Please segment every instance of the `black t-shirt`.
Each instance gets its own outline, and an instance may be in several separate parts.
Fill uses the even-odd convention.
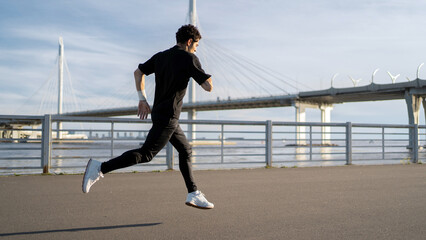
[[[154,103],[151,114],[152,120],[167,120],[171,118],[179,119],[180,113],[182,108],[183,100],[190,77],[191,77],[200,85],[212,76],[205,73],[196,55],[185,51],[184,49],[176,45],[176,46],[162,52],[156,54],[143,64],[139,64],[138,68],[146,75],[149,75],[155,72],[155,84],[156,82]]]

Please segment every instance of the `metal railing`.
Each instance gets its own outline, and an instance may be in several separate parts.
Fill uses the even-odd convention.
[[[410,125],[335,123],[308,123],[264,121],[179,120],[184,132],[189,124],[197,124],[196,138],[191,142],[193,146],[193,165],[197,169],[231,167],[229,168],[300,166],[351,164],[416,163],[426,158],[426,154],[423,150],[426,126]],[[5,174],[26,171],[32,173],[39,170],[45,173],[82,172],[90,157],[104,161],[122,154],[126,150],[140,147],[151,126],[151,121],[128,118],[71,117],[54,115],[36,116],[18,116],[0,115],[0,174]],[[177,153],[169,143],[150,163],[134,166],[123,171],[163,170],[176,168],[174,158]],[[61,121],[63,128],[58,130],[56,126]]]

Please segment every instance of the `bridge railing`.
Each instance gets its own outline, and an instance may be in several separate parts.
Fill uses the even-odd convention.
[[[336,123],[306,123],[267,121],[181,120],[180,125],[185,132],[189,124],[197,124],[196,137],[192,142],[193,148],[193,166],[197,169],[268,167],[318,166],[353,164],[378,164],[391,163],[396,164],[422,161],[426,156],[422,146],[425,144],[426,126],[410,125]],[[119,155],[127,150],[141,147],[152,123],[148,120],[143,121],[133,118],[70,117],[53,115],[37,116],[14,116],[0,115],[0,174],[27,173],[81,173],[90,157],[104,161]],[[147,171],[175,169],[179,166],[174,157],[178,155],[169,143],[156,157],[152,162],[124,169],[121,171]],[[62,122],[62,129],[57,129],[57,122]],[[414,133],[414,137],[410,138],[410,133]]]

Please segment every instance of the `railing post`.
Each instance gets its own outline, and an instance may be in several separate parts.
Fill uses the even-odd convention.
[[[221,162],[223,165],[224,161],[224,124],[221,124],[221,139],[220,137],[221,141]]]
[[[385,157],[385,127],[382,127],[382,158],[384,161]]]
[[[347,122],[346,125],[346,165],[351,165],[352,163],[352,124],[351,122]]]
[[[111,160],[114,156],[114,122],[111,122],[111,127],[110,131],[111,139],[110,150],[110,154]]]
[[[50,170],[51,150],[51,137],[52,130],[51,128],[52,124],[51,119],[51,115],[45,115],[43,121],[42,126],[42,130],[41,149],[42,147],[41,156],[41,166],[43,170],[43,173],[47,174]]]
[[[413,150],[413,163],[417,163],[418,161],[418,149],[419,151],[418,142],[418,124],[414,124],[413,131],[413,135],[411,139],[413,139],[413,144],[412,142]]]
[[[174,168],[174,153],[172,144],[169,141],[166,146],[166,157],[167,169],[169,170],[173,170]]]
[[[266,130],[265,128],[266,134],[266,141],[265,151],[266,151],[265,155],[266,159],[265,159],[267,168],[268,167],[272,167],[272,122],[271,120],[267,120],[266,123]]]
[[[309,135],[310,139],[309,144],[310,151],[309,158],[310,156],[310,161],[312,161],[313,149],[313,142],[312,125],[310,125],[309,128]]]

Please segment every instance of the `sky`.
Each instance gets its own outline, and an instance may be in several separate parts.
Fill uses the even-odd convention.
[[[246,97],[244,93],[254,96],[294,93],[299,91],[328,89],[331,85],[331,77],[338,72],[332,87],[353,87],[350,77],[361,79],[359,86],[369,84],[374,70],[379,68],[374,83],[392,83],[387,71],[395,75],[400,74],[397,82],[415,79],[418,65],[426,61],[425,0],[357,0],[302,0],[298,1],[278,0],[217,0],[213,1],[197,0],[197,9],[202,38],[197,54],[207,72],[213,75],[215,90],[209,95],[202,93],[196,96],[201,100],[209,100]],[[175,33],[180,26],[186,23],[188,8],[188,0],[164,0],[160,1],[136,0],[111,1],[107,0],[42,0],[0,0],[0,114],[44,114],[54,108],[56,99],[58,40],[60,36],[64,38],[66,66],[64,83],[66,103],[65,111],[83,110],[137,105],[137,96],[134,86],[133,72],[139,63],[144,62],[157,52],[170,48],[175,44]],[[336,104],[331,114],[331,122],[391,123],[406,124],[408,120],[405,100]],[[211,112],[198,112],[198,119],[223,119],[295,121],[295,111],[293,107]],[[307,109],[307,122],[320,122],[320,111],[316,109]],[[252,64],[239,69],[236,65],[248,59]],[[426,79],[426,68],[420,71],[420,79]],[[148,90],[153,91],[152,76],[148,80]],[[267,78],[270,71],[282,79]],[[424,123],[424,114],[420,114],[420,123]],[[252,71],[254,65],[262,70]],[[283,89],[273,89],[279,85]]]

